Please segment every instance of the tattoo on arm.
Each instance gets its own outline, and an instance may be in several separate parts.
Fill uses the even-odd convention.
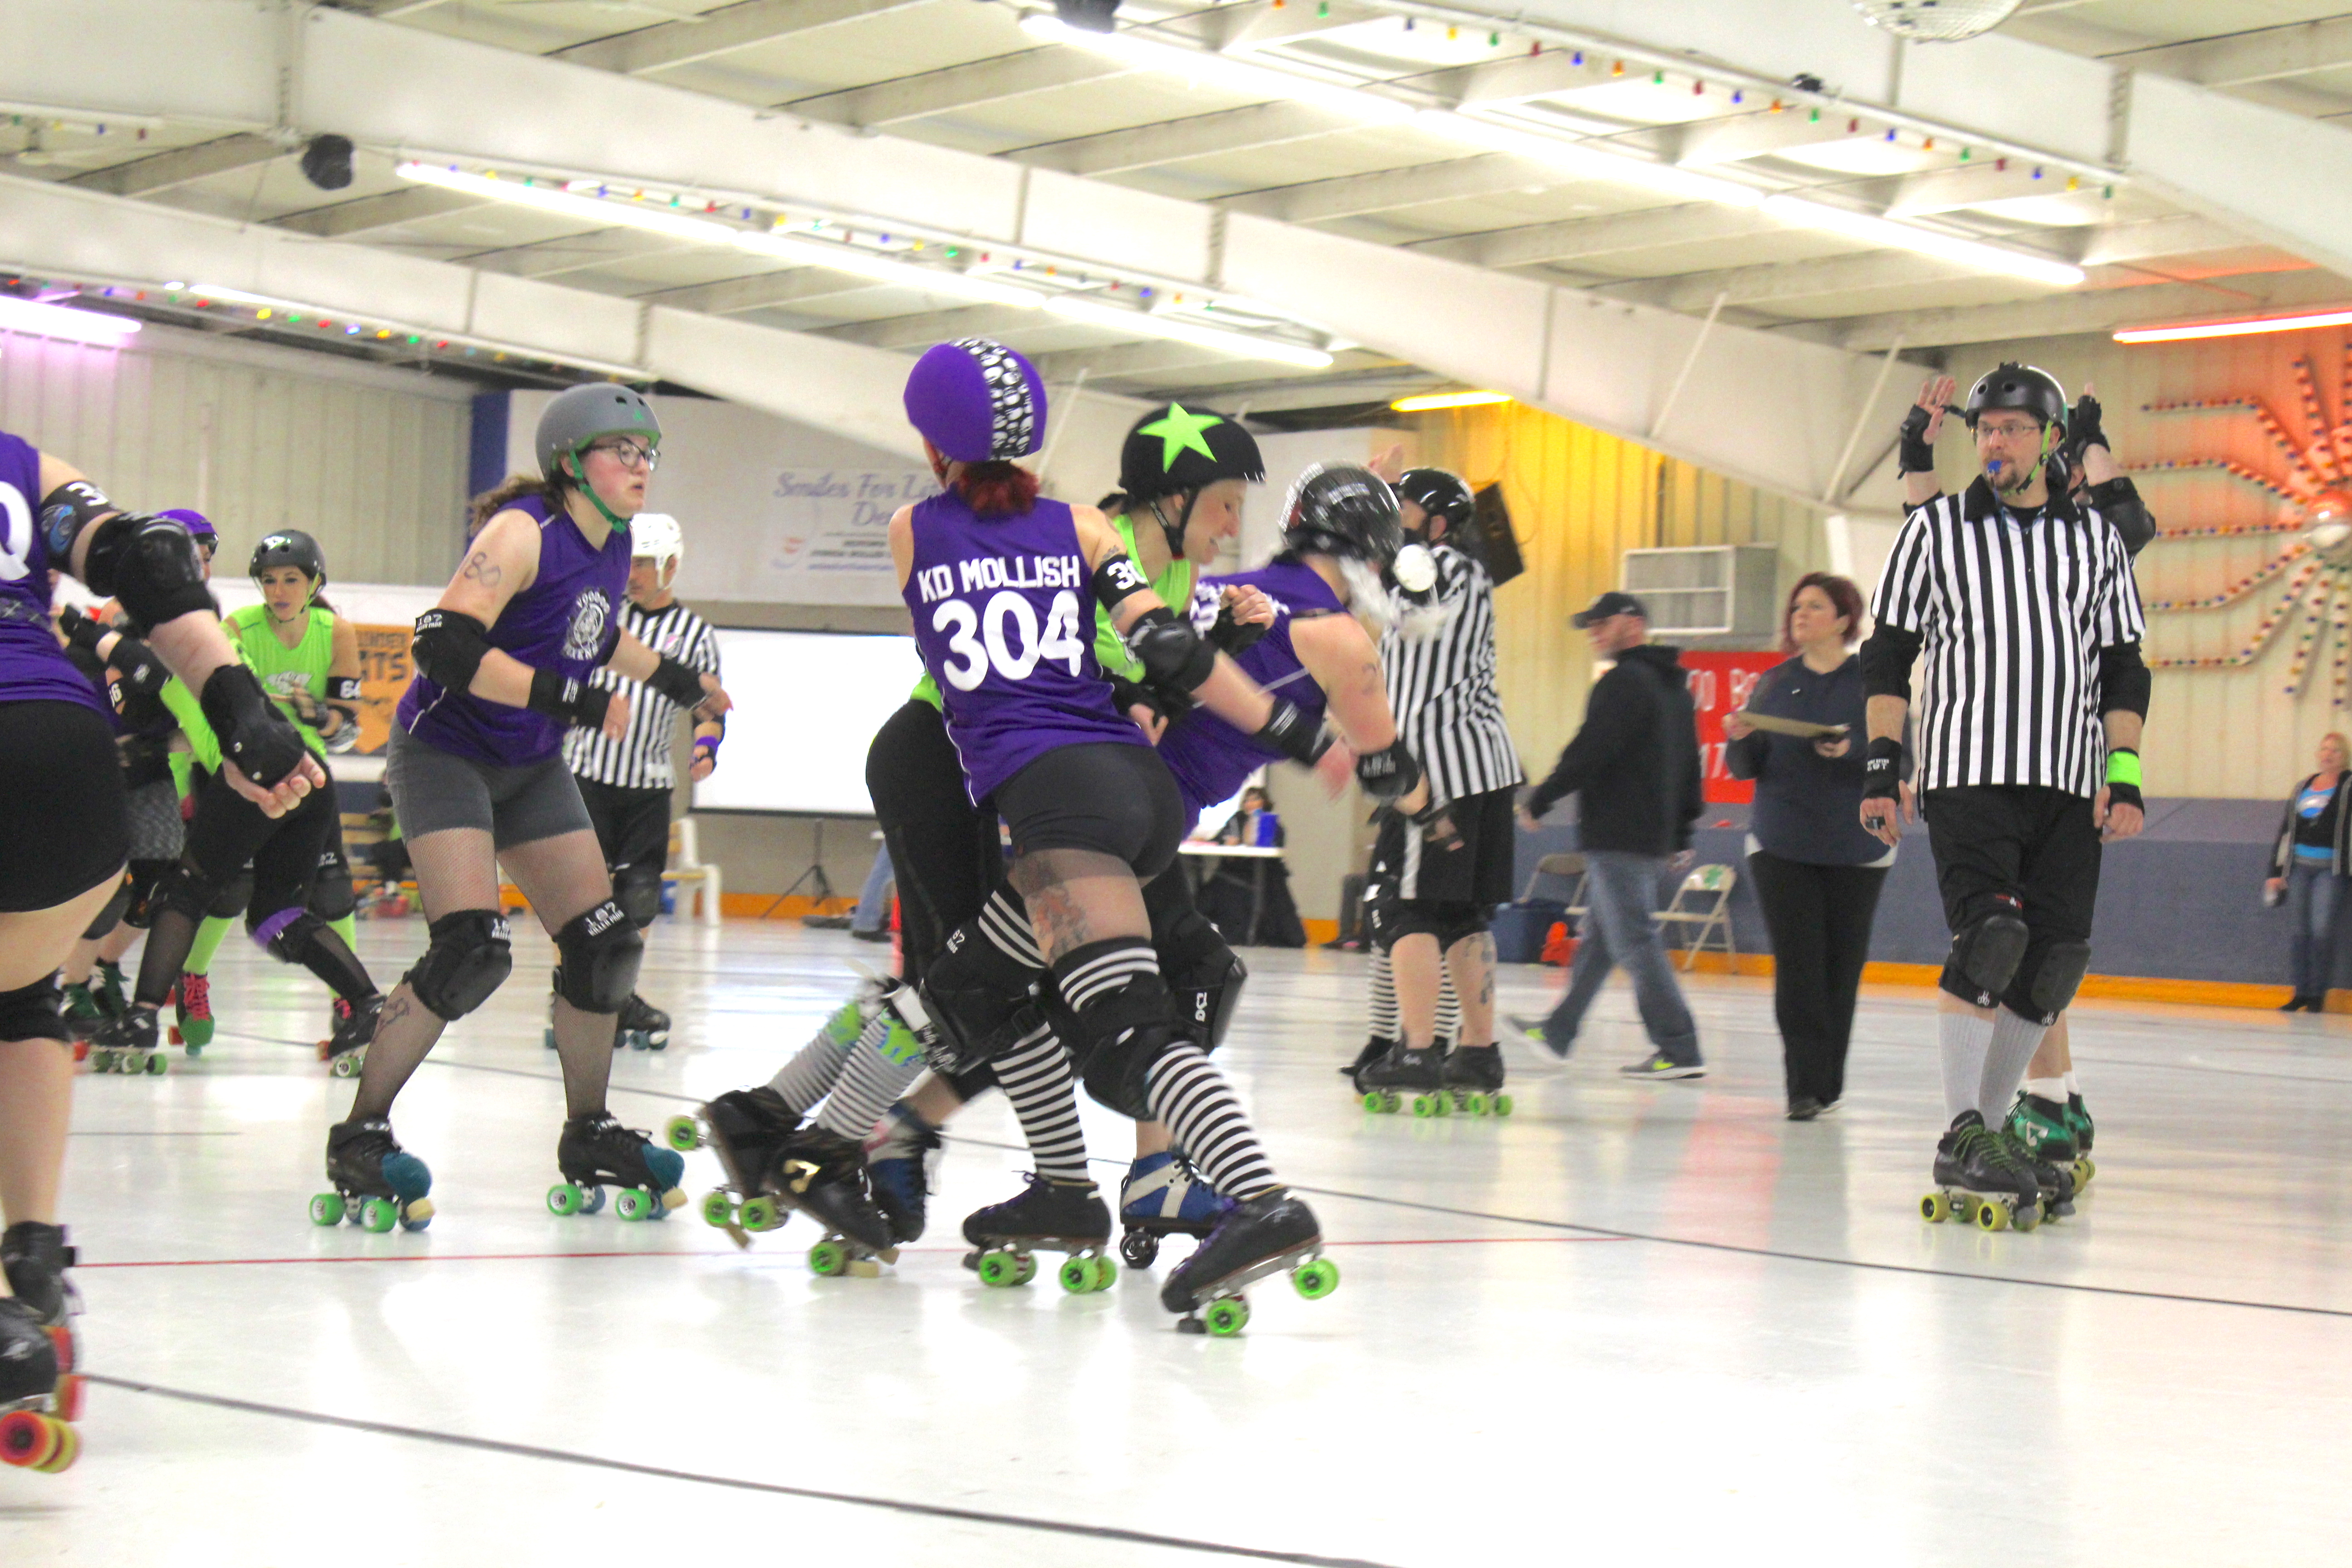
[[[461,571],[462,577],[480,584],[487,588],[495,588],[502,583],[503,570],[485,551],[476,551],[467,558]]]

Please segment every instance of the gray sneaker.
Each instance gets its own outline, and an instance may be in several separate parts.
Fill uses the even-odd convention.
[[[1627,1065],[1618,1069],[1622,1075],[1633,1078],[1654,1079],[1676,1079],[1703,1078],[1706,1072],[1702,1063],[1676,1063],[1662,1054],[1654,1054],[1641,1062]]]
[[[1545,1032],[1545,1018],[1508,1014],[1507,1020],[1510,1026],[1529,1043],[1536,1047],[1555,1061],[1566,1061],[1572,1052],[1573,1044],[1564,1047],[1555,1045]]]

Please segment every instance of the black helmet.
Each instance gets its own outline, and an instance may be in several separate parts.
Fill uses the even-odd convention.
[[[1211,409],[1191,410],[1173,403],[1150,411],[1130,429],[1122,447],[1118,487],[1130,502],[1147,502],[1172,493],[1198,490],[1220,480],[1236,479],[1257,483],[1265,478],[1264,462],[1255,440],[1239,422]]]
[[[1419,468],[1406,470],[1393,488],[1399,498],[1414,501],[1428,515],[1446,521],[1449,536],[1460,535],[1475,522],[1475,504],[1471,489],[1463,479],[1449,471],[1432,468]]]
[[[1283,547],[1286,552],[1326,554],[1344,560],[1358,560],[1385,571],[1404,543],[1397,496],[1388,484],[1365,467],[1343,464],[1318,464],[1310,468],[1293,484],[1285,510]]]
[[[2035,415],[2045,426],[2056,426],[2063,431],[2068,418],[2068,405],[2063,388],[2056,378],[2037,367],[2005,361],[1973,384],[1963,409],[1968,426],[1974,431],[1982,412],[2001,409],[2022,410]]]
[[[258,542],[251,557],[247,574],[257,581],[268,569],[290,565],[302,571],[313,580],[314,588],[324,584],[326,574],[323,553],[314,538],[303,531],[289,529],[272,531]]]

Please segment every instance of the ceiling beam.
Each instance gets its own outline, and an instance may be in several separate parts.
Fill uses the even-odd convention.
[[[2352,302],[2352,281],[2314,268],[2188,283],[2085,290],[2011,303],[1855,316],[1775,330],[1859,353],[1881,353],[1896,341],[1916,348],[2108,331],[2124,326]]]
[[[1586,63],[1578,65],[1571,51],[1554,50],[1431,72],[1405,79],[1408,85],[1433,94],[1444,102],[1460,107],[1507,105],[1555,95],[1584,87],[1606,84],[1612,77],[1596,54],[1586,56]]]
[[[662,23],[553,51],[551,58],[628,75],[639,75],[693,64],[819,27],[906,8],[923,0],[747,0],[685,20]]]
[[[2231,229],[2194,214],[2180,214],[2138,223],[2098,226],[2083,231],[2083,243],[2076,263],[2087,268],[2218,251],[2252,248],[2260,244]]]
[[[456,259],[477,269],[528,279],[547,279],[645,258],[677,253],[679,247],[675,240],[636,229],[614,227],[591,230],[517,246],[497,247],[458,256]]]
[[[2111,58],[2133,69],[2147,70],[2210,88],[2229,88],[2290,79],[2352,66],[2352,15],[2128,52]]]
[[[1010,306],[982,304],[884,318],[873,321],[809,330],[809,335],[883,349],[902,349],[973,336],[992,337],[1058,319],[1041,316],[1038,311]]]
[[[1091,381],[1123,379],[1212,364],[1230,364],[1235,363],[1230,354],[1166,340],[1153,339],[1114,347],[1055,351],[1031,356],[1041,375],[1049,382],[1070,383],[1082,369]]]
[[[860,127],[877,127],[963,110],[1061,87],[1130,73],[1130,68],[1110,58],[1077,48],[1043,47],[970,62],[933,71],[801,99],[785,105],[791,112],[830,122]]]
[[[1307,139],[1360,128],[1363,121],[1340,113],[1296,102],[1272,102],[1024,148],[1007,155],[1019,163],[1079,175],[1101,175]]]
[[[1342,0],[1332,0],[1327,5],[1313,7],[1303,4],[1278,8],[1255,5],[1220,5],[1182,17],[1153,30],[1192,37],[1220,53],[1237,54],[1291,42],[1389,17],[1391,13]]]
[[[1895,218],[1920,216],[2026,196],[2063,195],[2068,178],[2062,173],[2050,173],[2019,161],[1989,160],[1951,168],[1903,176],[1887,183],[1883,195],[1885,216]]]
[[[262,135],[235,134],[72,176],[60,183],[119,196],[146,195],[215,175],[274,161],[293,150],[287,145]]]
[[[284,215],[271,221],[276,226],[321,238],[345,238],[488,205],[478,198],[457,192],[420,185]]]
[[[1706,168],[1773,154],[1798,147],[1843,141],[1859,133],[1844,129],[1850,115],[1836,114],[1818,120],[1786,110],[1777,113],[1767,110],[1690,123],[1673,132],[1671,162],[1685,168]]]
[[[1554,188],[1566,182],[1559,168],[1505,153],[1490,153],[1386,171],[1314,181],[1220,198],[1216,205],[1289,223],[1310,224],[1445,201],[1474,198],[1514,191]]]
[[[1563,261],[1665,246],[1732,238],[1781,229],[1780,225],[1750,209],[1700,204],[1650,210],[1624,215],[1551,223],[1446,238],[1414,245],[1415,251],[1486,268],[1503,268]]]
[[[1764,304],[1886,288],[1897,288],[1983,275],[1973,269],[1903,251],[1879,251],[1818,260],[1757,265],[1601,287],[1597,291],[1608,298],[1638,301],[1685,314],[1707,312],[1720,295],[1727,306]],[[2021,281],[2015,285],[2022,292],[2037,286]]]
[[[807,300],[835,297],[890,287],[874,280],[814,267],[755,274],[710,283],[655,290],[633,297],[642,303],[716,315],[738,314],[765,309],[787,307]]]

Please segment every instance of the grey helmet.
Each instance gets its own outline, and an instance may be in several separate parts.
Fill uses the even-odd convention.
[[[535,450],[541,476],[551,482],[578,484],[578,474],[564,471],[562,461],[603,437],[619,434],[638,435],[657,447],[662,434],[659,421],[648,399],[634,389],[615,384],[595,383],[572,386],[555,396],[541,413],[536,429]]]

